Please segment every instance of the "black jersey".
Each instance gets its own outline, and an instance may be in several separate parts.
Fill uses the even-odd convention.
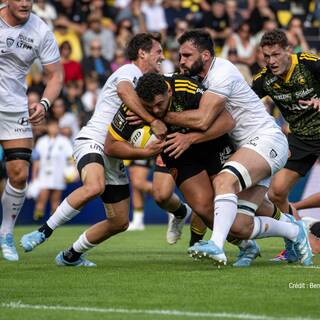
[[[308,100],[312,98],[320,98],[320,58],[312,54],[304,53],[292,54],[292,65],[285,79],[275,75],[267,68],[263,68],[254,78],[252,88],[257,94],[261,98],[266,96],[270,96],[281,112],[283,116],[290,126],[291,132],[301,139],[312,140],[320,140],[320,113],[311,107],[306,106],[299,104],[299,100]]]
[[[165,77],[166,80],[172,91],[172,95],[169,107],[169,111],[176,112],[180,112],[192,109],[197,109],[199,106],[201,98],[205,90],[200,83],[195,80],[182,75],[175,74],[170,77]],[[222,164],[227,159],[234,150],[231,140],[227,134],[226,134],[216,139],[201,143],[192,145],[177,159],[170,158],[167,154],[162,153],[162,157],[165,163],[171,166],[175,165],[177,162],[182,163],[200,161],[200,159],[214,159],[217,152]],[[126,116],[129,111],[128,107],[123,104],[114,117],[109,131],[115,139],[122,141],[128,141],[135,129],[141,126],[135,126],[128,123]],[[190,131],[190,129],[173,126],[168,126],[168,133],[177,132],[184,133]]]
[[[172,95],[168,111],[177,112],[193,109],[197,109],[199,105],[202,95],[205,90],[200,83],[193,79],[191,79],[182,75],[175,74],[171,76],[166,76],[165,79],[172,91]],[[116,139],[121,140],[129,140],[134,130],[140,126],[134,126],[129,124],[126,119],[127,114],[130,110],[127,106],[123,104],[118,111],[115,116],[111,124],[110,132]],[[170,133],[178,131],[184,133],[190,129],[173,126],[168,126],[168,132]]]

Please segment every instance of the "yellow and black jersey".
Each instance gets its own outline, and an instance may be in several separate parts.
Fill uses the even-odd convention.
[[[268,68],[264,68],[254,77],[253,81],[252,88],[261,99],[266,96],[270,96],[279,109],[290,126],[291,132],[302,139],[311,140],[320,140],[320,113],[311,107],[300,105],[299,100],[308,100],[312,98],[320,98],[320,58],[315,55],[307,53],[301,53],[299,54],[292,54],[292,65],[285,78],[274,75]]]
[[[171,76],[165,76],[165,80],[172,91],[172,95],[168,111],[177,112],[193,109],[198,109],[200,101],[205,89],[202,86],[202,85],[195,80],[179,74],[175,74]],[[134,126],[129,124],[126,119],[127,114],[130,110],[127,106],[123,104],[118,111],[115,116],[110,126],[109,131],[115,139],[124,141],[129,140],[134,130],[140,126]],[[172,126],[171,125],[168,129],[169,132],[187,132],[189,129]]]

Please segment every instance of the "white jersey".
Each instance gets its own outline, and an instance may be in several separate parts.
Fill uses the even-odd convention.
[[[65,184],[64,169],[68,166],[69,160],[72,156],[73,151],[71,141],[67,137],[60,135],[54,138],[50,138],[47,134],[38,140],[35,147],[36,154],[37,154],[40,162],[39,167],[39,173],[38,178],[41,182],[41,187],[48,189],[65,189]]]
[[[207,74],[203,81],[203,85],[210,91],[216,94],[224,96],[227,100],[226,107],[236,123],[235,126],[230,135],[237,145],[240,146],[246,142],[248,138],[262,130],[263,131],[269,129],[278,131],[279,127],[277,126],[273,117],[269,115],[260,99],[249,86],[240,72],[232,63],[227,60],[219,58],[215,58],[213,61]]]
[[[43,65],[51,64],[60,61],[60,55],[58,47],[53,34],[45,22],[32,12],[27,22],[22,25],[14,27],[9,26],[4,20],[0,18],[0,111],[7,112],[20,112],[28,110],[28,106],[26,92],[27,88],[26,81],[26,77],[32,64],[37,57]]]
[[[108,128],[112,121],[114,116],[123,102],[119,97],[117,93],[117,85],[122,81],[129,81],[133,86],[135,88],[138,79],[142,76],[142,72],[137,66],[133,64],[127,64],[121,67],[110,76],[102,89],[98,99],[94,113],[87,125],[82,128],[77,137],[77,138],[82,137],[88,138],[96,141],[104,145],[105,139],[107,134]]]

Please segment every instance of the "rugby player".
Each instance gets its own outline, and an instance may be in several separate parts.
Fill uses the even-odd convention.
[[[63,71],[60,61],[59,49],[52,33],[46,23],[36,15],[31,13],[33,1],[29,0],[20,1],[12,0],[6,0],[0,7],[0,118],[0,143],[4,150],[8,179],[1,199],[2,209],[2,223],[0,229],[0,241],[3,257],[8,260],[15,261],[19,259],[13,239],[13,231],[15,223],[25,199],[26,185],[28,176],[31,153],[33,145],[32,125],[38,125],[44,118],[46,112],[60,93],[63,83]],[[38,58],[41,62],[47,81],[40,103],[32,103],[29,107],[26,92],[26,77],[32,64]]]
[[[166,127],[163,122],[150,115],[141,105],[140,101],[134,89],[139,78],[144,73],[152,71],[159,72],[161,62],[164,58],[159,36],[145,33],[135,35],[130,41],[127,48],[128,57],[132,62],[121,67],[109,77],[99,96],[94,114],[86,126],[82,128],[75,140],[74,155],[83,185],[74,191],[62,202],[54,213],[45,224],[35,231],[22,236],[20,243],[27,253],[50,237],[54,230],[77,215],[82,207],[91,200],[100,196],[107,210],[108,219],[96,224],[82,234],[70,249],[57,255],[56,260],[57,265],[82,266],[95,266],[94,263],[83,258],[82,253],[94,247],[111,236],[126,230],[128,226],[129,192],[128,179],[122,161],[110,157],[106,157],[103,151],[105,138],[107,134],[106,129],[123,102],[152,126],[155,133],[161,138],[166,134]],[[157,143],[149,151],[149,156],[159,153],[162,148],[162,143]]]
[[[180,49],[180,68],[187,76],[197,76],[202,79],[202,83],[207,90],[202,97],[202,103],[198,109],[176,112],[169,112],[165,117],[165,122],[174,125],[195,129],[206,130],[216,119],[223,110],[228,110],[237,124],[230,134],[238,150],[231,156],[225,164],[222,171],[214,178],[213,183],[215,192],[213,232],[210,241],[203,241],[190,248],[190,253],[196,257],[208,256],[219,263],[225,264],[227,260],[223,248],[226,239],[232,225],[252,225],[251,239],[275,236],[286,237],[299,257],[300,262],[306,265],[312,264],[312,255],[304,226],[300,221],[292,223],[275,220],[269,217],[254,217],[255,212],[263,201],[269,185],[271,176],[277,172],[285,165],[288,155],[288,146],[286,138],[273,119],[266,111],[258,96],[251,89],[235,66],[227,60],[215,57],[213,41],[208,33],[202,30],[192,30],[184,33],[179,39]],[[248,214],[237,216],[238,209]]]
[[[182,192],[187,202],[198,215],[211,227],[212,223],[212,206],[213,194],[211,178],[220,171],[224,162],[233,151],[233,145],[225,133],[232,129],[234,122],[228,113],[224,111],[212,128],[205,133],[199,132],[189,132],[185,129],[170,125],[166,143],[169,147],[156,160],[157,165],[153,181],[153,195],[157,203],[162,207],[164,200],[170,198],[176,183]],[[165,77],[150,72],[139,79],[136,89],[142,103],[149,112],[162,119],[169,108],[173,111],[180,111],[198,107],[204,90],[196,81],[180,75],[174,75],[170,77]],[[137,126],[129,123],[127,119],[128,108],[124,105],[115,116],[106,139],[105,148],[106,154],[113,157],[132,159],[144,158],[145,150],[141,148],[135,148],[127,142]],[[177,149],[172,144],[171,139],[183,136],[187,137],[184,144]]]
[[[288,194],[298,179],[306,175],[320,155],[320,115],[319,110],[320,102],[319,98],[320,92],[320,59],[315,55],[304,52],[292,55],[286,35],[282,30],[276,30],[265,33],[260,42],[266,65],[254,78],[252,88],[260,98],[269,96],[279,108],[283,116],[290,126],[290,131],[288,138],[290,152],[290,156],[283,169],[278,172],[272,179],[271,185],[268,194],[269,198],[284,212],[290,212],[291,208],[288,201]]]
[[[288,194],[293,186],[301,176],[305,176],[320,155],[320,113],[318,112],[320,88],[320,60],[317,56],[307,53],[291,54],[287,38],[284,32],[280,30],[275,30],[270,32],[265,33],[261,40],[260,44],[264,57],[267,66],[260,71],[254,78],[252,87],[259,97],[269,96],[279,108],[283,116],[290,126],[290,131],[288,138],[290,153],[290,157],[286,163],[284,168],[274,176],[268,194],[271,200],[276,203],[281,210],[288,212],[290,209],[288,201]]]

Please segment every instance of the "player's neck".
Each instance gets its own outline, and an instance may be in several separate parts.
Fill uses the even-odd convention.
[[[137,61],[133,61],[133,64],[137,66],[143,74],[149,72],[148,68],[144,62],[140,60],[135,60]]]
[[[213,56],[212,59],[208,60],[204,65],[204,70],[199,73],[198,74],[199,77],[203,79],[206,77],[209,71],[213,66],[215,59]]]

